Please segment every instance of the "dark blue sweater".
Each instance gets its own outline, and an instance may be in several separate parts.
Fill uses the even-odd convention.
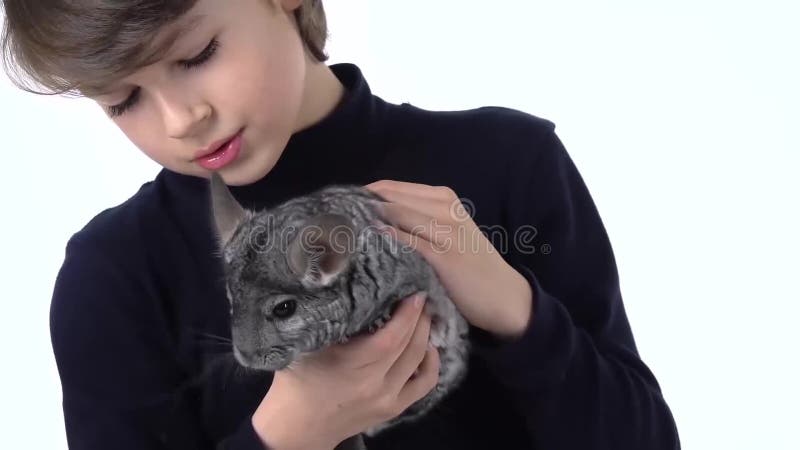
[[[631,450],[680,448],[676,428],[654,375],[640,359],[624,309],[614,256],[605,228],[578,170],[547,120],[510,109],[491,107],[455,112],[431,112],[406,104],[394,106],[373,95],[357,66],[344,64],[331,67],[349,92],[334,112],[316,125],[293,135],[276,166],[266,177],[250,185],[231,188],[235,196],[248,208],[263,208],[332,183],[366,184],[382,178],[449,186],[474,206],[474,221],[489,231],[496,249],[532,284],[535,313],[524,336],[513,342],[499,341],[476,327],[471,330],[474,349],[466,382],[424,420],[394,428],[366,442],[370,449],[474,449]],[[51,338],[63,389],[63,404],[68,442],[72,450],[207,449],[262,450],[249,419],[270,386],[271,373],[241,370],[230,356],[230,349],[207,335],[230,337],[229,313],[208,211],[207,180],[163,170],[127,201],[100,213],[68,241],[64,263],[57,277],[51,307]]]

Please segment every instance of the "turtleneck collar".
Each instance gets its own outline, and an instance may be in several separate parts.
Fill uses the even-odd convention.
[[[383,152],[382,145],[375,138],[382,133],[383,118],[388,104],[373,95],[360,69],[352,64],[337,64],[329,67],[345,88],[345,94],[335,109],[320,121],[293,134],[272,170],[260,179],[248,185],[230,186],[231,193],[246,207],[255,208],[267,206],[292,197],[306,193],[326,185],[345,183],[362,184],[370,182],[369,173],[380,163]],[[169,177],[177,178],[181,184],[207,184],[207,179],[179,174],[164,169]]]

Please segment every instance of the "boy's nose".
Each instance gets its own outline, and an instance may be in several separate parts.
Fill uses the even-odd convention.
[[[166,134],[172,138],[179,139],[190,137],[199,133],[212,113],[212,107],[206,102],[200,101],[191,104],[183,102],[177,102],[175,101],[167,102],[162,102],[162,111]]]

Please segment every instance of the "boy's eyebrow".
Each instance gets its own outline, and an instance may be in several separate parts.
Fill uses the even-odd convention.
[[[196,29],[203,19],[207,17],[205,14],[195,14],[167,28],[162,38],[153,44],[150,56],[147,60],[148,64],[154,62],[168,54],[172,51],[178,42],[193,30]],[[119,88],[115,83],[109,85],[95,86],[87,86],[84,93],[89,97],[97,99],[111,95]]]
[[[155,47],[159,55],[164,55],[170,52],[177,42],[196,28],[206,16],[205,14],[196,14],[181,22],[174,26],[169,28],[161,42],[157,43]]]

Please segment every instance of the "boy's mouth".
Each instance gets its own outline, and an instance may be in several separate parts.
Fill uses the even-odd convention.
[[[201,166],[209,170],[217,170],[233,161],[238,155],[240,151],[242,142],[242,128],[234,136],[230,137],[225,140],[212,143],[207,149],[200,151],[194,160]]]
[[[241,129],[235,133],[235,134],[223,139],[212,142],[210,145],[203,149],[198,150],[195,154],[194,159],[195,160],[208,156],[218,151],[223,145],[228,143],[240,133]]]

